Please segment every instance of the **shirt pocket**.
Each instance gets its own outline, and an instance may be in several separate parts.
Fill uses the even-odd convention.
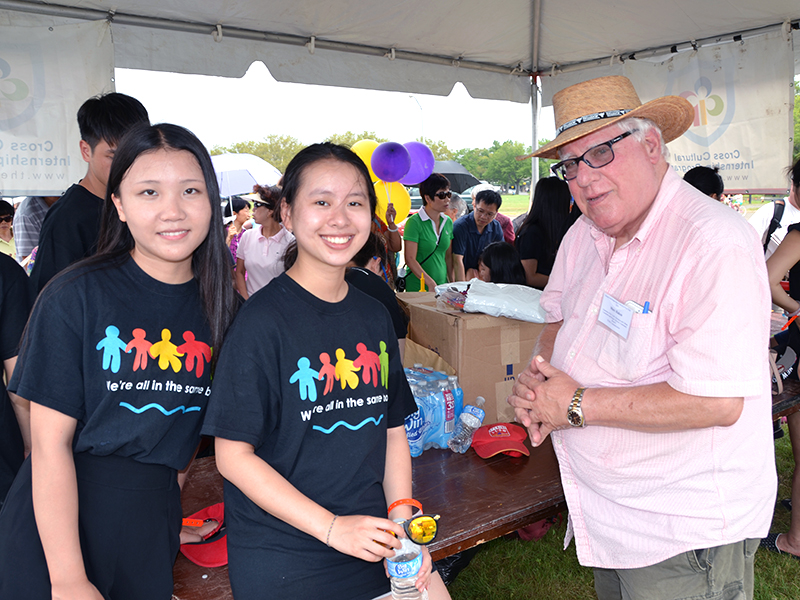
[[[653,361],[653,353],[656,324],[656,317],[651,313],[645,314],[633,313],[627,339],[620,336],[604,328],[605,337],[600,346],[597,361],[598,366],[609,373],[614,378],[630,382],[634,382],[646,375]]]

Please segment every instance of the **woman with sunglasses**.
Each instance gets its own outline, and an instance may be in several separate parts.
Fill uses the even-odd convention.
[[[244,232],[238,243],[236,261],[236,287],[243,298],[247,299],[284,271],[283,257],[287,248],[295,238],[281,223],[280,213],[278,209],[282,190],[277,186],[265,187],[258,186],[257,191],[260,199],[253,202],[253,215],[256,223],[253,228]]]
[[[449,180],[443,175],[434,173],[418,185],[424,206],[407,220],[404,231],[405,253],[406,266],[411,271],[406,278],[406,291],[420,291],[420,280],[424,278],[425,289],[431,291],[438,285],[454,279],[451,244],[453,237],[453,222],[445,212],[449,206],[451,194]]]
[[[12,226],[14,209],[12,205],[5,201],[0,201],[0,252],[16,259],[16,249],[13,234]]]

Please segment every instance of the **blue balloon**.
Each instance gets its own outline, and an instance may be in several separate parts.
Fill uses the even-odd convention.
[[[381,180],[387,182],[393,182],[398,181],[407,174],[411,166],[411,157],[408,150],[401,144],[393,142],[386,142],[379,145],[374,151],[371,158],[371,165],[374,173]]]

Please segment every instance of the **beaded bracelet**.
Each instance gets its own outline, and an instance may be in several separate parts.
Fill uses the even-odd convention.
[[[326,538],[326,544],[329,548],[330,546],[329,541],[333,526],[335,522],[338,517],[338,515],[334,515],[333,519],[329,527]]]

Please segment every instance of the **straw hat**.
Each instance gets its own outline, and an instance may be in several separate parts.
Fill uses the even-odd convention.
[[[541,147],[533,153],[521,158],[537,157],[557,159],[560,147],[625,118],[636,117],[651,119],[660,129],[665,143],[672,141],[687,131],[694,118],[694,109],[686,99],[678,96],[667,96],[642,104],[630,80],[622,76],[610,76],[593,79],[571,86],[560,91],[553,96],[553,103],[557,136],[553,141]]]

